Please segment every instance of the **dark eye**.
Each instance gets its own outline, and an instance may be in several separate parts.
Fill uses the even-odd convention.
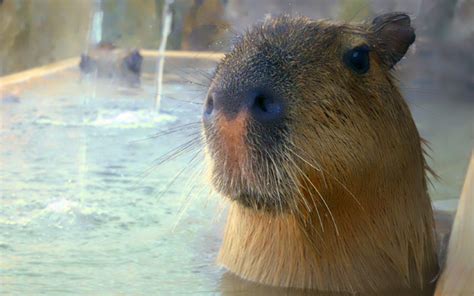
[[[361,46],[352,49],[347,52],[344,56],[344,63],[351,69],[357,73],[362,74],[366,73],[369,70],[370,66],[369,52],[370,50],[368,46]]]

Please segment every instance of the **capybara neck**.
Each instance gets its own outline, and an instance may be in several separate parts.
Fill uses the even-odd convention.
[[[333,195],[326,195],[325,199],[330,201],[327,208],[322,204],[318,204],[311,212],[299,213],[270,213],[243,206],[236,202],[231,203],[223,241],[218,259],[219,263],[244,279],[273,286],[288,287],[332,291],[367,292],[412,289],[427,292],[431,291],[438,269],[434,249],[432,214],[431,206],[423,184],[416,184],[408,169],[406,176],[373,176],[372,180],[359,184],[357,191],[349,193],[344,190],[334,190]]]

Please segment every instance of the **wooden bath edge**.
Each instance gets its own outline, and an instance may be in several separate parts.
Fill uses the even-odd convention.
[[[73,57],[45,65],[0,77],[0,93],[2,88],[10,86],[48,75],[50,75],[79,65],[80,57]],[[224,55],[224,53],[216,52],[178,51],[167,51],[163,54],[165,58],[192,59],[201,59],[213,61],[219,61]],[[143,57],[156,58],[160,57],[161,55],[160,51],[141,49],[140,53]]]

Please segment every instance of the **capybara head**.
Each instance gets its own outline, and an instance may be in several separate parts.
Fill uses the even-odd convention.
[[[350,24],[312,20],[302,17],[292,18],[284,16],[268,19],[254,27],[240,37],[231,52],[218,64],[209,89],[203,113],[203,123],[207,154],[210,164],[212,185],[223,195],[248,207],[273,211],[291,211],[304,201],[305,194],[313,189],[320,195],[342,184],[353,186],[356,180],[363,184],[373,174],[385,174],[395,179],[411,159],[404,154],[416,153],[420,145],[418,135],[409,111],[397,88],[390,70],[404,55],[416,38],[407,14],[391,13],[375,18],[372,23]]]

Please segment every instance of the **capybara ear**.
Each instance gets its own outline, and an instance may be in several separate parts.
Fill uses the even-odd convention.
[[[131,53],[127,55],[124,59],[125,64],[129,70],[137,74],[141,73],[141,69],[143,58],[139,52],[139,51],[135,49]]]
[[[372,22],[371,28],[373,41],[373,47],[380,56],[385,64],[391,69],[406,53],[410,45],[414,42],[416,37],[414,28],[412,27],[410,18],[406,13],[394,12],[377,16]]]
[[[85,73],[89,73],[93,72],[96,67],[96,62],[89,56],[85,54],[83,54],[82,53],[81,58],[79,65],[81,72]]]

